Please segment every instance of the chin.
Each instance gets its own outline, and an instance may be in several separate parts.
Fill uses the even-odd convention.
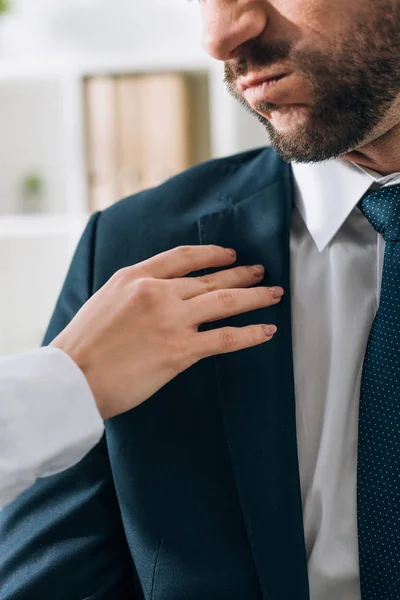
[[[310,109],[303,105],[290,105],[288,106],[279,107],[270,111],[260,111],[259,114],[268,120],[269,123],[278,134],[283,135],[293,133],[293,131],[300,128],[303,129],[307,129],[310,124]]]

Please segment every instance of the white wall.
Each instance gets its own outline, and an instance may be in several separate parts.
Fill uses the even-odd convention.
[[[44,178],[44,188],[42,202],[42,211],[56,213],[65,211],[65,147],[63,140],[62,90],[58,83],[50,80],[39,80],[32,82],[17,81],[10,84],[0,82],[0,215],[23,212],[23,179],[30,173],[38,173]]]
[[[69,239],[65,235],[39,237],[0,239],[0,277],[1,281],[0,302],[0,356],[34,348],[40,345],[48,325],[50,316],[54,309],[55,302],[65,277],[70,259],[69,246]]]
[[[19,57],[36,55],[63,54],[126,52],[128,51],[153,54],[158,52],[161,47],[164,51],[173,50],[195,55],[201,52],[201,33],[197,2],[188,2],[188,0],[14,0],[14,11],[0,20],[0,52],[3,57]]]

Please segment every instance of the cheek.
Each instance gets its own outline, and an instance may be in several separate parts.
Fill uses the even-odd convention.
[[[304,40],[305,44],[309,45],[312,38],[323,40],[335,39],[346,28],[346,24],[356,11],[356,7],[365,0],[269,0],[271,29],[280,30],[280,35],[291,32],[293,40],[293,34],[298,38]],[[275,30],[275,34],[279,37],[279,33]]]

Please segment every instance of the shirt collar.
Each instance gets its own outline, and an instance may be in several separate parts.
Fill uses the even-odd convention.
[[[388,185],[400,184],[400,172],[397,172],[384,176],[366,167],[361,166],[354,163],[352,163],[355,167],[367,174],[371,178],[369,179],[380,187]]]
[[[349,215],[361,199],[374,183],[379,187],[400,181],[400,174],[398,173],[383,177],[373,171],[341,159],[334,159],[326,162],[309,164],[291,163],[294,179],[295,193],[294,198],[295,204],[303,219],[320,252],[330,243]]]

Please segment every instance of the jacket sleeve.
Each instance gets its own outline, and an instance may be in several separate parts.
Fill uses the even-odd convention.
[[[133,568],[124,533],[112,477],[105,436],[99,444],[76,466],[60,474],[40,480],[16,500],[0,512],[0,600],[133,600]],[[91,218],[78,246],[44,341],[46,346],[64,328],[92,293],[96,232],[100,214],[96,214]]]

